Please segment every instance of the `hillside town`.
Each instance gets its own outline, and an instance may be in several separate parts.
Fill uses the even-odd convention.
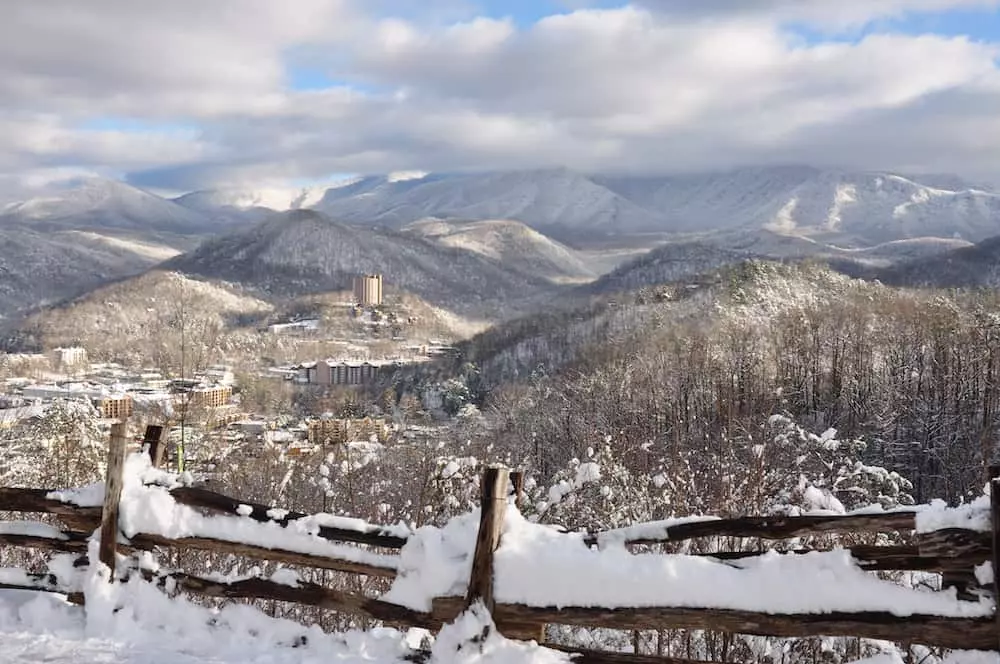
[[[421,364],[453,355],[455,348],[443,339],[414,345],[399,336],[393,358],[370,358],[366,348],[354,339],[331,338],[344,350],[339,356],[298,363],[257,366],[242,372],[259,390],[292,393],[287,407],[260,408],[248,402],[245,385],[240,385],[234,365],[221,363],[174,373],[154,366],[126,366],[118,362],[93,361],[86,346],[57,347],[38,353],[0,353],[4,379],[0,383],[0,430],[10,430],[43,419],[55,402],[71,402],[88,405],[101,428],[108,431],[113,423],[125,422],[137,438],[148,423],[166,427],[174,444],[187,438],[215,440],[217,444],[246,444],[276,447],[293,456],[312,453],[339,446],[383,445],[393,440],[425,436],[433,427],[401,420],[398,408],[386,405],[384,394],[401,371],[418,369]],[[354,279],[350,305],[353,317],[378,316],[384,303],[382,274],[365,274]],[[320,320],[308,319],[269,324],[264,335],[318,334],[321,330]],[[424,390],[416,406],[410,401],[409,412],[422,412],[427,423],[443,409],[440,391]],[[323,407],[338,398],[347,395],[352,406],[347,414]],[[211,448],[201,453],[210,460]]]

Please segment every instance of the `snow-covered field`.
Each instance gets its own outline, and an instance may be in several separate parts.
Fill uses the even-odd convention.
[[[86,609],[69,604],[58,594],[0,589],[0,660],[5,664],[235,664],[280,664],[341,663],[405,664],[426,634],[419,629],[405,633],[390,629],[327,634],[315,627],[307,628],[293,622],[271,618],[248,606],[235,604],[214,612],[179,599],[170,599],[148,584],[139,581],[120,586],[108,586],[103,598]],[[491,622],[487,613],[477,611],[466,614],[442,630],[429,654],[431,664],[505,664],[570,662],[567,655],[528,643],[507,640],[491,628],[487,637],[476,644],[472,642]],[[104,583],[103,579],[94,578],[94,585]]]

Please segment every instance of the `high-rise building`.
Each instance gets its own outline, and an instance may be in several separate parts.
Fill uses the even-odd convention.
[[[355,277],[353,281],[353,291],[355,302],[360,305],[365,306],[380,306],[383,301],[383,280],[381,274],[368,274]]]
[[[48,354],[52,368],[57,371],[66,371],[84,368],[87,362],[87,353],[85,349],[81,347],[61,347],[50,350]]]

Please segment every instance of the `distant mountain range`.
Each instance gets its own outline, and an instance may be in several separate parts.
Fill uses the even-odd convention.
[[[902,286],[946,288],[1000,288],[1000,237],[993,237],[971,246],[960,247],[922,259],[902,261],[887,267],[872,275],[887,284]]]
[[[113,280],[139,273],[195,245],[194,237],[210,230],[214,225],[205,216],[153,194],[116,181],[98,178],[84,178],[52,191],[49,195],[5,206],[0,211],[0,319],[19,311],[82,293]]]
[[[87,177],[0,210],[0,316],[85,291],[107,281],[133,275],[169,258],[167,268],[202,277],[224,279],[273,293],[301,293],[343,288],[357,272],[378,271],[434,304],[496,314],[498,303],[515,303],[514,313],[550,296],[556,285],[591,280],[629,253],[601,255],[600,248],[654,250],[584,288],[592,293],[631,287],[697,273],[750,257],[786,260],[814,256],[857,273],[910,283],[946,278],[959,284],[997,282],[991,275],[1000,257],[989,242],[974,250],[967,245],[1000,235],[1000,193],[947,175],[912,176],[788,167],[745,168],[721,173],[663,176],[603,176],[558,169],[471,174],[411,173],[364,177],[326,187],[201,190],[171,200],[118,181]]]
[[[247,189],[231,188],[194,191],[172,199],[174,203],[195,211],[211,214],[221,210],[243,211],[260,208],[276,211],[284,211],[315,206],[323,197],[327,188],[319,187],[317,188],[275,188]]]
[[[870,246],[896,240],[924,237],[956,238],[975,242],[1000,233],[1000,193],[970,185],[951,175],[926,176],[931,184],[891,173],[835,171],[801,166],[747,168],[717,173],[665,176],[615,176],[587,175],[566,169],[535,170],[471,174],[417,174],[362,177],[330,187],[201,190],[169,200],[119,182],[87,177],[47,196],[9,205],[0,212],[0,226],[29,225],[35,228],[110,228],[190,234],[215,234],[237,224],[259,221],[271,211],[312,208],[344,223],[398,228],[427,219],[468,221],[513,220],[569,238],[574,234],[683,233],[739,229],[770,231],[812,238],[842,246]]]
[[[205,233],[209,217],[197,211],[119,181],[94,177],[88,177],[68,182],[44,196],[8,205],[0,210],[0,228],[18,225],[40,230],[83,229],[113,229],[154,233],[163,232],[184,235]]]
[[[341,221],[397,227],[430,217],[462,220],[513,219],[558,237],[571,239],[574,232],[612,234],[654,232],[669,233],[740,229],[765,229],[846,246],[870,246],[896,240],[930,236],[978,241],[1000,233],[1000,194],[965,185],[955,177],[948,182],[954,189],[943,189],[890,173],[845,172],[804,167],[744,168],[722,173],[653,177],[589,176],[564,169],[483,174],[437,175],[399,181],[381,177],[364,178],[330,191],[314,206]],[[945,176],[933,176],[934,182],[945,183]]]

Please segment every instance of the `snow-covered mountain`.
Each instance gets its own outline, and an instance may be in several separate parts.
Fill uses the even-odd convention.
[[[516,270],[528,275],[543,277],[557,283],[589,281],[596,277],[596,273],[586,263],[585,259],[574,250],[516,221],[498,220],[467,222],[436,220],[425,220],[405,226],[402,231],[430,239],[445,246],[468,250],[501,262],[505,267]]]
[[[297,210],[275,214],[258,225],[219,236],[203,243],[193,251],[166,262],[164,268],[187,274],[240,284],[266,294],[279,297],[348,289],[355,274],[378,272],[384,275],[387,288],[397,287],[416,294],[434,305],[453,311],[493,317],[504,316],[503,306],[509,304],[515,312],[531,297],[554,287],[541,277],[532,277],[506,267],[499,262],[467,250],[451,248],[411,234],[339,223],[314,210]]]
[[[90,232],[70,231],[55,231],[41,232],[22,227],[7,228],[0,226],[0,320],[11,317],[18,312],[90,290],[108,281],[139,273],[166,258],[174,255],[178,252],[171,247]]]
[[[179,315],[178,303],[183,302],[192,321],[191,328],[224,330],[235,321],[260,321],[274,309],[272,305],[227,284],[196,279],[172,272],[154,269],[127,279],[121,279],[98,287],[79,296],[33,312],[18,324],[19,337],[46,348],[79,343],[85,339],[89,351],[99,356],[121,356],[127,352],[135,362],[149,361],[165,341],[163,335],[170,334],[171,323]]]
[[[419,178],[368,177],[348,186],[329,191],[316,208],[344,221],[397,227],[429,217],[475,220],[513,219],[538,229],[554,226],[580,230],[597,230],[605,232],[622,232],[661,227],[660,216],[629,201],[584,175],[565,169],[550,169],[478,174],[432,174]]]
[[[975,241],[1000,233],[1000,194],[973,189],[951,190],[929,186],[894,174],[822,170],[806,167],[745,168],[724,173],[640,179],[632,178],[598,178],[599,182],[637,203],[665,213],[669,228],[686,231],[727,228],[762,228],[784,233],[820,238],[833,242],[868,246],[895,240],[922,237],[954,237]]]
[[[940,288],[1000,288],[1000,236],[986,239],[974,245],[955,248],[928,258],[913,258],[893,265],[878,272],[875,276],[883,282],[894,285]]]
[[[890,173],[826,170],[803,166],[769,166],[710,173],[663,176],[621,176],[587,175],[563,168],[486,173],[403,173],[355,178],[329,187],[247,188],[199,190],[170,201],[122,183],[91,177],[47,196],[8,206],[0,214],[0,223],[53,228],[122,228],[204,234],[217,232],[223,227],[257,222],[273,210],[316,209],[342,222],[398,228],[428,218],[480,221],[501,219],[518,221],[571,244],[574,238],[641,233],[687,233],[735,229],[768,230],[844,246],[866,247],[897,240],[925,237],[954,238],[975,242],[1000,233],[1000,192],[972,186],[957,177],[939,174],[909,177]]]
[[[205,214],[190,209],[151,193],[116,180],[94,177],[87,177],[68,182],[44,196],[8,205],[0,213],[0,226],[22,225],[40,229],[125,229],[144,232],[163,232],[181,234],[197,234],[212,232],[213,228]]]
[[[941,188],[889,173],[824,170],[803,166],[778,166],[739,169],[726,172],[667,176],[588,176],[564,169],[478,174],[436,174],[400,181],[385,177],[369,177],[328,192],[316,207],[343,221],[398,226],[429,217],[475,220],[514,219],[541,230],[558,229],[560,238],[574,233],[685,232],[741,228],[768,230],[820,239],[845,245],[869,246],[895,240],[932,236],[976,241],[1000,233],[1000,193],[972,188]],[[937,184],[964,185],[960,179],[937,175],[928,177]]]

